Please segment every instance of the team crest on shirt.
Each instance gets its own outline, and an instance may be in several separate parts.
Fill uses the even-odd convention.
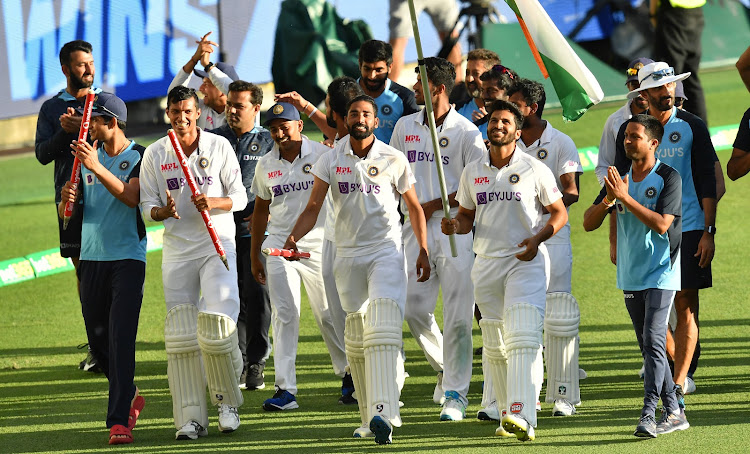
[[[379,169],[375,166],[370,166],[367,171],[367,172],[369,176],[374,178],[375,177],[379,174]]]
[[[308,174],[310,173],[312,166],[312,164],[308,163],[306,163],[303,167],[302,169],[303,173]]]
[[[201,157],[199,161],[199,165],[200,167],[205,169],[206,168],[209,166],[209,160],[205,157]]]
[[[274,115],[279,115],[284,111],[284,107],[282,105],[278,104],[275,106],[274,106],[272,111]]]
[[[655,187],[649,187],[645,192],[646,197],[649,198],[653,198],[657,195],[657,191]]]
[[[509,182],[512,184],[516,184],[520,181],[520,177],[519,175],[514,173],[509,176]]]
[[[444,137],[439,139],[439,146],[442,148],[444,148],[448,146],[450,142],[450,140],[446,137]]]
[[[669,140],[673,143],[677,143],[681,139],[681,135],[679,132],[675,131],[669,135]]]
[[[119,168],[122,170],[126,170],[130,165],[129,161],[123,161],[123,162],[119,164]]]
[[[256,151],[257,153],[260,147],[258,143],[256,142],[252,142],[249,148],[251,152],[255,153]]]
[[[537,151],[537,155],[538,159],[543,160],[547,158],[549,153],[548,152],[546,149],[542,148]]]
[[[383,115],[389,115],[393,112],[393,108],[390,105],[386,104],[382,106],[381,107],[381,111]]]

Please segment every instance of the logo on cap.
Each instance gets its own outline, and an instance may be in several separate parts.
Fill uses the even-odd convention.
[[[272,111],[274,115],[279,115],[284,111],[284,107],[282,105],[278,104],[274,106]]]
[[[537,155],[538,159],[542,160],[546,159],[548,155],[548,151],[545,149],[540,149],[537,153]]]
[[[446,137],[442,137],[444,138],[439,139],[439,143],[440,147],[444,148],[448,146],[450,142],[448,138]]]
[[[200,167],[205,169],[206,168],[209,166],[209,161],[206,157],[202,157],[199,161],[199,165]]]
[[[312,164],[308,163],[307,163],[303,166],[302,171],[303,169],[303,173],[308,174],[310,173],[312,166]]]
[[[374,166],[370,166],[367,171],[369,176],[374,178],[375,177],[379,174],[379,170],[378,168]]]
[[[512,184],[516,184],[520,181],[520,177],[519,175],[514,173],[509,176],[509,182]]]

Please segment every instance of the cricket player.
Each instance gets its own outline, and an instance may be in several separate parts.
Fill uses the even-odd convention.
[[[745,111],[739,126],[737,135],[733,145],[733,149],[731,157],[727,164],[727,175],[734,181],[746,175],[750,169],[750,109]]]
[[[472,235],[456,237],[458,256],[452,257],[449,239],[440,233],[440,220],[444,216],[440,182],[437,172],[431,134],[425,109],[417,113],[401,118],[394,129],[390,145],[405,154],[417,181],[415,189],[427,221],[428,250],[432,272],[429,281],[419,283],[415,270],[414,261],[418,257],[419,245],[409,218],[404,221],[403,232],[404,249],[407,257],[408,284],[405,317],[413,336],[438,375],[438,383],[433,397],[436,403],[443,404],[439,420],[456,421],[464,419],[472,368],[472,328],[474,307],[473,292],[470,276],[474,255],[471,249]],[[450,106],[449,96],[455,82],[455,67],[447,60],[436,57],[425,58],[425,65],[442,160],[446,188],[453,215],[457,212],[456,193],[461,175],[466,165],[483,157],[486,149],[479,129]],[[438,295],[441,288],[443,296],[443,312],[444,334],[441,333],[434,316]],[[414,88],[417,104],[424,104],[423,81],[418,73]],[[402,204],[402,212],[406,212],[406,206]]]
[[[678,403],[675,384],[667,361],[666,340],[668,314],[676,292],[681,289],[680,252],[682,233],[682,178],[675,169],[661,162],[655,155],[665,130],[660,121],[649,115],[639,114],[632,117],[625,126],[624,149],[633,165],[622,177],[615,166],[610,167],[604,181],[605,185],[593,205],[584,214],[584,227],[587,232],[599,227],[608,213],[617,208],[617,287],[623,290],[625,301],[644,360],[644,397],[641,415],[634,434],[638,437],[653,438],[659,435],[689,428],[689,424]],[[661,396],[665,410],[659,422],[655,421],[655,412]]]
[[[459,203],[458,216],[441,221],[444,234],[468,234],[476,223],[474,251],[477,255],[472,270],[475,298],[482,314],[481,326],[485,353],[494,384],[494,389],[500,408],[508,410],[495,434],[503,436],[515,436],[522,441],[533,440],[537,419],[535,406],[542,386],[542,375],[538,373],[542,366],[542,333],[549,265],[545,242],[566,224],[568,216],[553,174],[546,166],[516,147],[524,119],[516,105],[500,100],[492,103],[488,131],[491,148],[484,159],[468,165],[462,175],[456,199]],[[547,220],[543,221],[543,209],[551,214]]]
[[[74,110],[80,106],[94,83],[95,67],[91,44],[81,39],[65,43],[58,53],[62,71],[66,78],[66,87],[54,96],[43,103],[38,115],[35,143],[35,152],[37,160],[44,166],[54,161],[55,207],[60,203],[62,186],[70,179],[73,167],[74,159],[70,152],[69,146],[77,137],[80,129],[82,116]],[[66,228],[63,227],[63,220],[58,217],[58,227],[60,243],[60,256],[69,257],[77,271],[81,244],[81,218],[83,210],[75,210]],[[90,349],[86,357],[78,366],[85,371],[98,372],[102,371]],[[95,93],[99,93],[102,89],[94,88]]]
[[[398,197],[405,198],[411,222],[420,246],[416,267],[420,280],[425,281],[430,276],[424,217],[414,189],[414,179],[406,158],[401,152],[382,143],[372,135],[377,125],[377,105],[371,97],[362,94],[348,103],[346,121],[350,136],[341,139],[334,149],[324,154],[313,167],[314,183],[308,204],[288,237],[284,247],[296,250],[298,241],[314,228],[330,186],[335,216],[336,260],[335,277],[343,308],[347,312],[345,338],[347,357],[356,390],[362,425],[355,430],[354,437],[374,436],[377,444],[391,444],[393,426],[400,426],[399,397],[396,369],[402,343],[402,329],[407,283],[407,274],[398,209]]]
[[[490,70],[501,62],[500,57],[493,51],[481,48],[472,50],[467,54],[467,61],[464,82],[466,89],[467,97],[456,102],[456,111],[471,122],[475,122],[480,120],[487,115],[486,105],[482,95],[481,80],[481,76]],[[487,131],[486,122],[480,124],[479,129],[482,135],[483,139],[487,139]]]
[[[577,302],[572,294],[572,248],[570,240],[570,224],[566,223],[558,233],[545,241],[550,261],[550,268],[545,319],[545,356],[547,367],[546,402],[553,403],[552,416],[570,416],[576,413],[575,405],[580,404],[578,328],[580,320],[580,311]],[[562,201],[567,209],[579,200],[579,177],[583,170],[575,143],[568,136],[557,130],[547,121],[542,118],[546,97],[543,84],[528,79],[519,79],[508,91],[509,101],[517,105],[524,116],[524,122],[517,148],[538,160],[550,169],[555,177],[556,184],[562,195]],[[545,214],[542,221],[546,221],[549,215]]]
[[[109,399],[106,425],[110,429],[109,444],[125,444],[133,442],[132,430],[145,402],[134,383],[135,363],[135,345],[146,270],[146,234],[144,224],[137,206],[139,201],[139,173],[144,147],[126,138],[124,131],[127,120],[127,110],[124,102],[113,94],[100,92],[92,108],[89,131],[94,143],[73,141],[71,146],[82,165],[81,191],[83,203],[74,205],[74,210],[83,210],[81,258],[78,269],[81,285],[81,303],[90,347],[109,382]],[[69,180],[62,189],[58,212],[63,218],[66,202],[76,200],[76,189]]]
[[[230,83],[240,79],[233,66],[222,62],[216,63],[210,62],[210,55],[219,44],[208,39],[211,32],[209,32],[198,41],[196,51],[187,63],[181,67],[170,84],[168,92],[177,86],[188,86],[194,74],[202,80],[199,91],[203,94],[203,99],[199,100],[198,106],[201,110],[201,116],[198,121],[198,126],[205,130],[216,129],[226,124],[226,110],[228,87]],[[194,68],[200,62],[204,70]]]
[[[209,131],[226,138],[234,148],[241,170],[243,184],[247,192],[248,204],[244,210],[234,212],[236,228],[238,281],[240,300],[240,309],[237,325],[240,351],[243,357],[243,370],[240,380],[240,388],[252,390],[265,388],[264,378],[265,360],[270,350],[269,330],[271,321],[271,311],[270,302],[266,286],[258,284],[251,272],[250,246],[251,240],[250,231],[255,199],[251,186],[259,159],[272,149],[274,143],[269,132],[265,128],[255,126],[263,98],[263,91],[257,85],[241,80],[230,83],[227,97],[226,114],[227,124],[217,129]]]
[[[165,227],[162,266],[164,292],[167,310],[165,325],[165,346],[168,364],[167,372],[172,400],[177,439],[196,439],[207,434],[208,419],[206,397],[206,383],[209,388],[212,404],[219,407],[219,431],[232,432],[241,425],[237,409],[244,401],[238,384],[243,365],[238,343],[236,327],[239,305],[235,249],[235,226],[232,212],[243,210],[247,204],[247,194],[242,182],[242,174],[234,150],[225,138],[204,131],[196,126],[201,113],[195,91],[179,85],[168,93],[166,111],[201,193],[193,196],[168,137],[161,138],[147,148],[142,163],[140,181],[142,215],[148,220],[163,222]],[[226,251],[229,271],[217,254],[200,213],[208,209],[214,228]]]
[[[310,140],[302,134],[303,125],[298,112],[291,103],[277,103],[269,109],[264,123],[275,142],[274,148],[259,160],[251,189],[256,196],[251,238],[251,263],[253,275],[259,283],[268,285],[272,308],[275,379],[275,395],[264,402],[263,408],[268,411],[287,410],[299,408],[296,398],[297,386],[295,365],[299,332],[301,302],[300,281],[304,284],[311,308],[331,357],[335,374],[343,379],[347,363],[344,347],[344,332],[337,333],[326,297],[322,275],[321,252],[326,211],[322,209],[314,228],[297,244],[301,249],[311,253],[310,259],[303,261],[288,261],[281,257],[267,256],[265,267],[261,259],[261,248],[282,248],[294,224],[307,203],[313,186],[312,167],[322,154],[330,150],[327,146]],[[263,242],[263,234],[267,229],[268,236]]]

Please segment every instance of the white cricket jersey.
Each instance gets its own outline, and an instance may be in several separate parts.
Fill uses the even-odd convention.
[[[542,208],[551,204],[562,197],[551,171],[535,159],[516,149],[508,164],[500,169],[490,165],[489,158],[469,164],[463,172],[458,192],[456,197],[460,205],[469,210],[476,210],[475,221],[474,252],[479,255],[491,257],[507,257],[523,251],[525,247],[517,247],[523,240],[536,234],[546,223],[542,218]]]
[[[376,139],[366,157],[362,160],[352,152],[349,135],[339,141],[336,147],[323,155],[313,167],[313,174],[329,184],[334,208],[337,257],[354,257],[378,251],[388,247],[401,248],[401,227],[398,206],[400,195],[410,189],[415,181],[405,156],[399,151]]]
[[[416,180],[415,188],[419,202],[424,203],[441,198],[441,191],[436,166],[430,129],[423,109],[419,112],[400,118],[393,131],[390,145],[406,155]],[[473,123],[451,108],[441,125],[437,129],[438,143],[440,150],[447,195],[457,191],[461,174],[468,163],[484,158],[487,153],[485,145],[480,132]],[[444,218],[443,210],[437,210],[432,214],[433,218]],[[402,200],[401,207],[403,213],[407,214],[406,204]],[[452,217],[457,213],[457,206],[451,209]]]
[[[517,148],[545,164],[553,172],[558,189],[562,190],[560,176],[569,173],[582,173],[583,170],[578,152],[575,144],[570,137],[554,128],[548,121],[540,138],[535,142],[527,146],[520,138],[517,142]],[[570,224],[568,221],[558,233],[546,241],[547,244],[568,244],[570,240]],[[543,220],[545,224],[551,215],[545,214]]]
[[[614,165],[616,153],[616,141],[619,130],[623,123],[633,117],[631,109],[633,100],[629,100],[626,104],[611,115],[607,119],[604,126],[598,152],[598,159],[595,171],[600,186],[604,187],[604,178],[607,174],[608,167]]]
[[[332,196],[330,187],[325,200],[326,216],[326,220],[324,230],[324,238],[330,242],[335,243],[335,218],[333,206]],[[342,138],[337,134],[333,141],[334,148]],[[348,133],[347,135],[343,137],[348,137]]]
[[[180,219],[170,218],[164,220],[163,263],[191,260],[217,253],[201,215],[191,200],[192,193],[172,146],[169,137],[165,136],[147,147],[141,164],[140,183],[140,204],[144,220],[151,220],[151,208],[166,206],[166,189],[174,199]],[[201,193],[211,197],[228,197],[232,199],[232,211],[244,210],[248,202],[237,157],[230,143],[223,137],[199,129],[198,148],[188,156],[188,165]],[[213,225],[227,253],[235,252],[235,224],[232,212],[214,209],[210,213]]]
[[[281,158],[278,144],[258,161],[251,190],[262,199],[271,201],[269,208],[270,218],[267,228],[268,237],[264,243],[269,247],[282,248],[287,238],[303,210],[307,206],[314,181],[314,176],[311,171],[313,166],[320,156],[331,149],[327,146],[310,140],[303,135],[300,154],[291,162]],[[326,204],[324,204],[313,229],[296,242],[301,249],[308,250],[322,247],[323,227],[326,217]]]

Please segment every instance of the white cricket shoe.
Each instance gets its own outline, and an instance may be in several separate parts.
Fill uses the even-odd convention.
[[[433,397],[433,401],[437,404],[442,406],[445,401],[445,397],[442,385],[443,375],[442,371],[437,374],[437,382],[434,390]]]
[[[224,404],[219,404],[218,409],[218,426],[220,431],[224,433],[229,433],[235,431],[240,425],[240,420],[237,408]]]
[[[371,438],[375,436],[375,434],[370,430],[369,425],[366,423],[354,430],[353,437],[356,438]]]
[[[685,386],[683,387],[683,391],[685,395],[691,394],[696,392],[696,386],[694,381],[691,377],[687,376],[685,382]]]
[[[576,412],[575,406],[568,401],[563,399],[558,399],[554,401],[554,405],[552,411],[552,416],[570,416],[575,414]]]
[[[459,394],[455,391],[447,391],[445,394],[445,399],[440,416],[440,421],[460,421],[464,419],[466,406],[460,398]]]
[[[533,441],[535,437],[534,429],[523,416],[512,414],[505,414],[502,419],[502,427],[509,433],[515,434],[516,438],[520,441]]]
[[[487,407],[481,410],[477,414],[477,419],[484,421],[500,421],[500,412],[496,401],[492,401]]]
[[[201,436],[207,436],[207,429],[200,425],[198,422],[191,420],[182,426],[176,433],[176,440],[194,440]]]

